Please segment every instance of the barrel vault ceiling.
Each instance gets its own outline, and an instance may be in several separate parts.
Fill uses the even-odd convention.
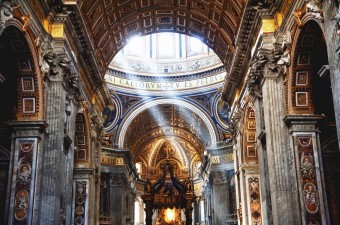
[[[123,48],[129,38],[138,35],[146,35],[157,32],[176,32],[198,37],[211,48],[212,48],[225,64],[229,65],[234,57],[235,51],[234,41],[239,28],[246,1],[244,0],[85,0],[79,2],[81,12],[95,50],[95,57],[102,75],[104,74],[109,64],[117,52]]]

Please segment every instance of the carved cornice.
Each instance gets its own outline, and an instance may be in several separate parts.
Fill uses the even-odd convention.
[[[277,7],[276,6],[282,1],[276,1],[274,4],[272,0],[267,0],[255,1],[248,1],[247,7],[243,16],[243,21],[237,39],[237,43],[238,47],[234,62],[231,70],[229,76],[226,77],[225,83],[223,88],[222,97],[228,104],[231,104],[234,97],[236,93],[235,91],[243,80],[244,75],[247,71],[247,66],[250,60],[251,49],[256,40],[258,33],[261,27],[261,21],[262,17],[268,18],[273,16]]]
[[[223,73],[225,70],[223,66],[221,66],[216,68],[208,70],[203,72],[177,76],[161,76],[162,81],[163,80],[172,81],[175,81],[173,82],[187,80],[203,78],[208,76],[215,75],[221,73]],[[119,77],[133,80],[146,81],[159,81],[160,79],[158,76],[141,75],[135,74],[126,73],[110,68],[109,68],[107,72],[108,75],[111,75]]]

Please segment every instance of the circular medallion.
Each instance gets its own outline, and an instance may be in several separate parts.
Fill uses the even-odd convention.
[[[82,215],[84,212],[84,207],[82,206],[77,206],[75,210],[76,214],[78,215]]]
[[[21,150],[24,152],[30,152],[31,151],[33,146],[33,142],[23,142],[25,143],[20,143]]]
[[[28,193],[27,191],[22,189],[17,192],[15,199],[15,218],[20,221],[24,219],[25,219],[26,216],[28,211],[29,204],[29,200]]]
[[[78,204],[82,204],[84,201],[84,200],[83,196],[78,196],[76,200],[76,201]]]

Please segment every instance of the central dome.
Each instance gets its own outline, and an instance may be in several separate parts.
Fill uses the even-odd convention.
[[[188,92],[198,92],[215,89],[221,86],[224,80],[226,73],[223,64],[217,55],[206,45],[197,38],[177,33],[158,33],[150,35],[134,37],[129,40],[127,45],[118,53],[112,61],[106,74],[105,78],[109,85],[114,86],[117,91],[130,92],[138,89],[140,94],[159,93],[173,91]]]

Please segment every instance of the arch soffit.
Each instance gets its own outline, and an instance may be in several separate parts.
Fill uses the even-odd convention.
[[[122,122],[119,130],[118,131],[118,147],[120,148],[124,148],[125,137],[127,133],[127,131],[129,127],[132,122],[140,113],[149,108],[160,104],[167,104],[178,105],[186,108],[192,111],[201,118],[203,122],[206,126],[208,130],[210,136],[210,140],[211,146],[212,147],[216,146],[218,135],[215,127],[209,115],[205,112],[196,106],[189,102],[184,100],[168,98],[169,99],[157,99],[150,101],[144,103],[138,106],[133,110],[130,110],[130,113],[126,116]]]
[[[188,165],[189,163],[189,159],[187,155],[188,154],[184,154],[184,150],[181,145],[176,142],[177,141],[169,140],[161,140],[157,145],[152,151],[149,163],[149,167],[150,166],[156,167],[157,161],[156,163],[156,158],[159,153],[160,155],[161,147],[165,144],[163,143],[167,142],[172,146],[179,150],[180,161],[181,159],[182,163],[180,164]]]
[[[152,143],[153,141],[161,139],[164,135],[165,134],[160,134],[156,136],[152,136],[153,130],[150,130],[150,131],[146,133],[136,140],[135,139],[135,144],[130,148],[132,153],[136,152],[139,149],[143,148],[148,145]],[[183,136],[179,134],[173,133],[170,135],[165,135],[167,137],[179,139],[187,143],[190,143],[199,153],[203,153],[203,150],[204,148],[201,142],[198,137],[194,135],[193,138],[194,138],[196,142],[192,143],[192,140],[189,140],[191,139],[185,136],[188,135],[192,134],[192,133],[184,129],[179,129],[184,132],[184,136]],[[141,142],[142,139],[147,139],[143,142]]]
[[[315,23],[318,27],[320,30],[322,35],[324,35],[324,28],[323,24],[321,20],[315,19],[313,16],[306,14],[301,18],[301,23],[299,26],[295,21],[295,23],[292,29],[293,38],[291,48],[291,63],[290,61],[291,66],[289,67],[288,82],[289,80],[286,90],[286,106],[288,113],[294,113],[293,100],[294,102],[293,94],[294,90],[293,86],[294,86],[293,82],[297,79],[296,71],[295,71],[297,66],[295,61],[296,61],[297,54],[299,54],[299,41],[303,35],[305,35],[306,26],[311,23]],[[326,49],[327,47],[327,41],[326,44]],[[328,49],[325,50],[328,52]]]
[[[35,114],[34,118],[42,120],[44,119],[44,109],[45,107],[43,90],[44,92],[44,85],[38,59],[39,57],[39,53],[36,44],[34,44],[36,37],[30,30],[22,31],[23,25],[22,20],[17,18],[16,19],[17,15],[13,15],[16,16],[7,21],[5,27],[0,30],[0,37],[3,35],[5,30],[12,27],[18,30],[21,34],[25,41],[26,46],[28,47],[28,51],[27,56],[32,64],[32,74],[34,82],[34,85],[38,85],[36,89],[37,93],[35,104]]]

